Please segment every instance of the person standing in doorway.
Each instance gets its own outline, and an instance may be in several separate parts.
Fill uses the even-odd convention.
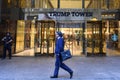
[[[8,49],[9,57],[10,60],[12,56],[11,51],[12,41],[13,41],[11,36],[10,33],[11,32],[7,32],[6,36],[2,38],[3,43],[4,41],[3,54],[2,59],[5,59],[6,57],[6,52]]]
[[[70,79],[71,79],[73,75],[73,71],[66,65],[63,63],[61,57],[60,52],[64,51],[64,40],[62,36],[63,36],[62,32],[56,32],[56,39],[55,50],[55,54],[56,58],[55,65],[54,75],[49,78],[58,78],[58,74],[59,70],[60,67],[65,70],[70,74]]]

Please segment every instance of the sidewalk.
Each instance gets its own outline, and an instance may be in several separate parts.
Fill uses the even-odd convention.
[[[53,73],[54,69],[54,58],[52,57],[13,57],[10,61],[8,58],[4,60],[0,60],[0,80],[69,80],[69,74],[63,70],[61,68],[59,74],[59,78],[55,79],[50,79],[50,77]],[[71,80],[116,80],[120,80],[120,57],[73,57],[72,59],[65,62],[68,66],[72,68],[74,72],[73,78]]]

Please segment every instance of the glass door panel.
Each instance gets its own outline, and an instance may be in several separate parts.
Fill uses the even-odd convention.
[[[94,22],[87,22],[87,27],[86,31],[87,35],[86,33],[87,37],[87,53],[88,57],[90,55],[95,55],[104,54],[103,50],[104,44],[105,46],[104,42],[104,38],[102,32],[102,24],[101,26],[102,22],[101,21],[98,21]]]
[[[70,49],[70,50],[72,54],[72,55],[77,56],[78,56],[82,55],[83,51],[83,30],[82,23],[61,23],[60,26],[61,27],[60,30],[64,35],[65,43],[65,49]]]
[[[37,27],[36,30],[37,28],[37,33],[35,39],[35,55],[36,53],[41,54],[53,54],[54,53],[54,49],[55,35],[55,22],[53,21],[38,21],[37,23]]]
[[[107,40],[106,38],[107,45],[107,49],[106,49],[108,57],[109,56],[119,56],[120,54],[120,43],[119,45],[120,41],[120,34],[119,36],[120,32],[120,21],[116,21],[112,20],[111,21],[107,21],[105,22],[106,28],[106,36]]]

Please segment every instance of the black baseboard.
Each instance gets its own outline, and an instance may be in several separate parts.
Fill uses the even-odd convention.
[[[54,53],[48,53],[50,54],[46,53],[42,53],[38,52],[40,53],[35,53],[35,57],[42,56],[49,56],[54,57]]]
[[[106,53],[87,53],[87,57],[96,57],[94,56],[101,57],[105,57],[106,55]]]

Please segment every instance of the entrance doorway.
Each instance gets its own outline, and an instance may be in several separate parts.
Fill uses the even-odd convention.
[[[120,32],[120,22],[116,20],[117,21],[113,20],[108,20],[110,21],[104,21],[104,23],[106,26],[106,38],[107,46],[106,44],[107,50],[106,48],[107,56],[120,56],[120,39],[119,41],[120,37],[120,34],[119,36]]]
[[[55,22],[50,20],[45,20],[41,21],[37,21],[36,24],[36,28],[35,43],[35,56],[38,55],[53,55],[54,51],[55,37]]]
[[[91,56],[92,54],[92,56],[97,55],[103,55],[101,56],[105,55],[105,48],[106,50],[105,42],[104,31],[103,33],[104,29],[103,31],[104,28],[102,28],[102,21],[88,21],[87,24],[86,34],[87,40],[87,56]]]
[[[78,22],[62,22],[60,23],[59,24],[59,29],[64,35],[63,34],[65,42],[65,47],[64,45],[65,50],[68,49],[70,49],[72,55],[75,56],[83,56],[81,55],[85,54],[85,46],[84,33],[85,29],[84,31],[85,27],[84,23],[80,22],[82,23]]]
[[[85,54],[85,44],[84,35],[85,27],[85,23],[79,23],[81,22],[75,23],[71,22],[59,23],[59,28],[56,24],[56,29],[55,26],[55,22],[53,21],[48,21],[42,20],[44,21],[37,21],[36,24],[36,32],[37,30],[35,37],[35,56],[40,55],[54,55],[53,52],[54,54],[55,42],[55,31],[60,31],[64,34],[63,35],[65,42],[65,44],[64,48],[66,49],[70,49],[71,52],[73,56],[80,56],[84,54]]]

